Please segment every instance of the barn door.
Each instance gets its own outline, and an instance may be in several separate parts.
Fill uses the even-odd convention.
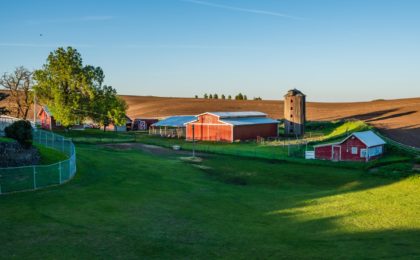
[[[333,146],[333,161],[340,161],[341,157],[340,159],[341,155],[340,155],[341,153],[341,147],[339,146]]]

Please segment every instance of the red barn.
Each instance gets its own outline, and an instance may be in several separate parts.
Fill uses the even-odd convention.
[[[43,106],[39,112],[38,112],[37,116],[41,125],[41,128],[49,130],[60,128],[61,128],[61,126],[60,121],[56,121],[53,116],[51,112],[49,110],[47,106]]]
[[[58,129],[62,129],[63,127],[60,122],[61,121],[56,120],[53,115],[49,110],[47,106],[42,106],[41,110],[38,112],[37,117],[39,122],[41,126],[41,128],[49,130]],[[74,129],[84,129],[84,125],[79,123],[77,123],[70,128]]]
[[[186,123],[186,140],[192,140],[194,135],[194,140],[209,141],[215,141],[232,142],[236,140],[244,140],[255,139],[258,137],[278,137],[278,121],[268,118],[266,114],[259,112],[207,112],[197,116],[197,119]]]
[[[357,132],[352,134],[340,142],[329,144],[323,144],[315,146],[315,158],[317,159],[339,161],[369,161],[373,159],[377,159],[379,157],[384,153],[384,149],[385,141],[381,139],[378,135],[371,131],[366,131],[362,132]]]
[[[159,120],[155,118],[135,118],[134,122],[133,123],[132,130],[134,131],[143,130],[149,130],[149,127],[153,124],[158,122]]]

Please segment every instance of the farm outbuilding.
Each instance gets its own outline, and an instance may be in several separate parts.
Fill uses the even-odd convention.
[[[266,113],[251,111],[249,112],[208,112],[198,115],[196,120],[186,123],[186,140],[192,140],[213,141],[232,142],[238,140],[246,140],[255,139],[259,137],[267,138],[268,137],[278,137],[278,121],[267,117]]]
[[[149,134],[154,135],[159,135],[164,137],[168,137],[185,138],[186,134],[186,123],[196,120],[196,116],[190,115],[183,115],[181,116],[174,116],[168,117],[158,122],[151,125],[149,129]]]
[[[288,91],[288,93],[284,97],[284,118],[285,118],[284,122],[285,134],[293,136],[300,136],[304,135],[305,131],[306,113],[306,96],[300,91],[296,89],[293,89]]]
[[[60,121],[55,119],[52,113],[49,109],[48,106],[42,106],[40,110],[37,114],[37,117],[39,122],[41,126],[41,128],[49,130],[58,129],[62,129],[63,127]],[[84,125],[79,122],[72,126],[72,128],[79,129],[84,129]]]
[[[131,130],[133,121],[131,118],[126,115],[125,116],[125,123],[122,125],[116,125],[112,123],[110,124],[105,128],[107,132],[108,131],[123,132],[129,131]]]
[[[317,159],[339,161],[368,161],[379,158],[384,153],[384,149],[385,141],[381,139],[378,135],[371,131],[366,131],[362,132],[356,132],[352,134],[340,142],[327,144],[323,144],[315,146],[315,158]]]
[[[158,122],[159,120],[156,118],[135,118],[132,125],[132,130],[135,131],[142,131],[149,130],[149,127],[153,124]]]

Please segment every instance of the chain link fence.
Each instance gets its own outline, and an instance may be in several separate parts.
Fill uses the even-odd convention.
[[[33,133],[33,139],[34,143],[43,145],[61,152],[67,155],[69,159],[49,165],[38,165],[19,167],[0,168],[0,194],[4,194],[9,193],[28,190],[34,190],[45,187],[61,184],[73,178],[76,172],[76,154],[75,147],[71,139],[67,139],[62,136],[49,132],[37,129]]]

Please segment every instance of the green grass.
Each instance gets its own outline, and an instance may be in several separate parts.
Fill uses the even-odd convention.
[[[242,258],[334,259],[395,258],[415,259],[420,257],[420,200],[418,193],[420,186],[420,176],[414,176],[403,179],[380,178],[361,170],[313,165],[309,166],[269,160],[262,160],[216,155],[206,156],[201,164],[194,164],[181,161],[177,156],[170,154],[157,155],[137,150],[119,151],[94,145],[77,145],[78,173],[73,181],[65,185],[32,192],[0,196],[0,244],[1,258],[55,259],[78,258]]]
[[[0,137],[0,142],[13,142],[16,141],[10,138],[4,137]]]
[[[54,149],[47,147],[46,147],[43,145],[38,144],[34,144],[35,147],[37,148],[41,155],[41,159],[40,164],[43,165],[48,165],[53,164],[58,162],[63,161],[68,159],[68,156],[63,153]]]

